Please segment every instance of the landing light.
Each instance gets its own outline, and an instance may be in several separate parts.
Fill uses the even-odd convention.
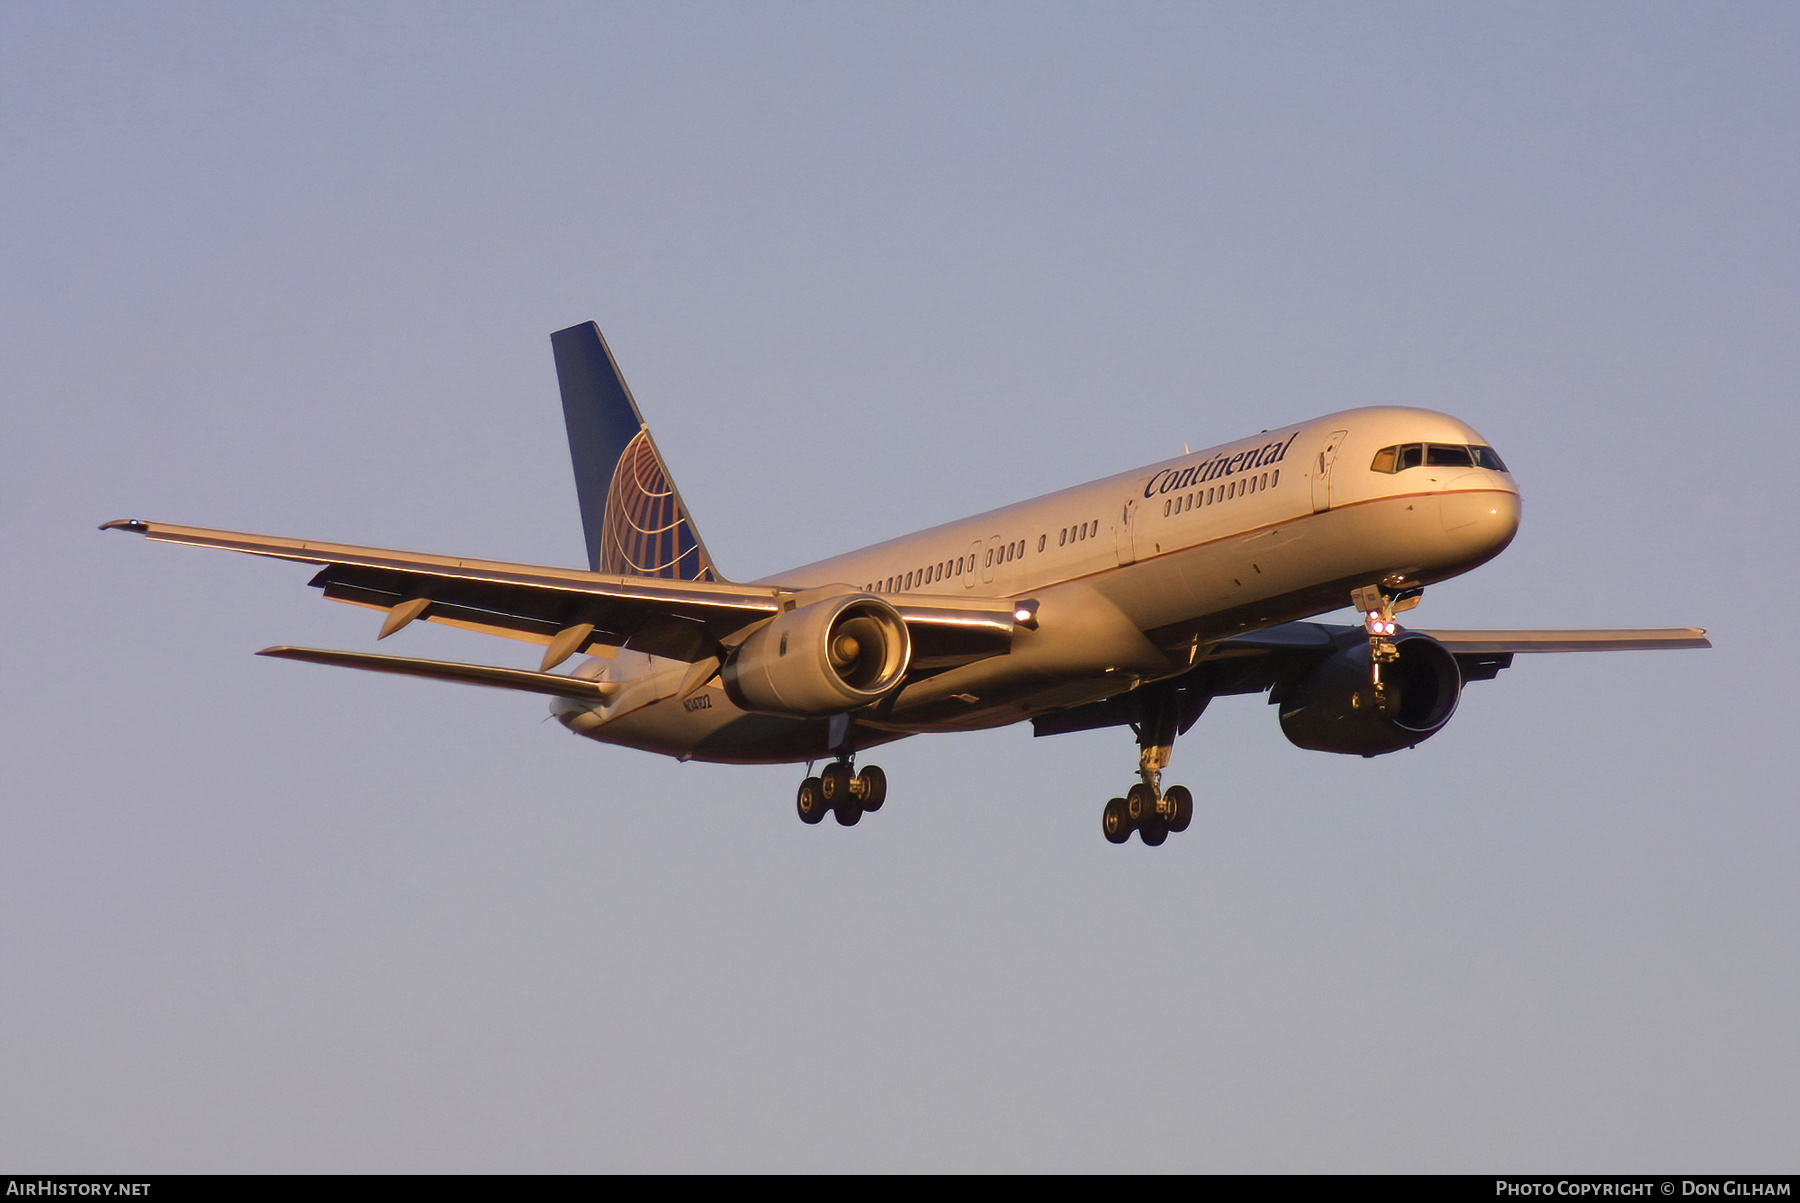
[[[1037,612],[1039,604],[1035,599],[1029,599],[1017,603],[1012,615],[1016,624],[1031,630],[1037,629]]]

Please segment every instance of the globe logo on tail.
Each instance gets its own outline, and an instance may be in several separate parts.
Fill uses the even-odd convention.
[[[625,447],[614,470],[606,502],[601,573],[702,581],[718,579],[695,536],[690,522],[646,431],[640,429]]]

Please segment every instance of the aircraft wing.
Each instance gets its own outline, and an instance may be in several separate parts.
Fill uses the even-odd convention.
[[[1174,690],[1181,703],[1179,733],[1185,733],[1213,696],[1264,692],[1338,650],[1360,643],[1365,637],[1363,627],[1299,621],[1286,623],[1218,641],[1201,650],[1191,670],[1161,685]],[[1407,630],[1440,642],[1455,658],[1464,683],[1494,679],[1520,653],[1576,652],[1711,648],[1704,630],[1697,628],[1541,630]],[[1146,721],[1147,695],[1137,689],[1114,697],[1033,717],[1034,734],[1043,736]]]
[[[1416,632],[1437,640],[1454,654],[1535,653],[1678,649],[1704,649],[1712,646],[1701,628],[1663,628],[1656,629],[1546,630],[1424,630]]]
[[[693,662],[712,654],[720,642],[807,596],[773,586],[602,574],[590,571],[458,558],[132,520],[106,522],[101,528],[131,531],[159,541],[222,549],[323,566],[310,582],[329,599],[387,611],[384,637],[417,618],[552,647],[546,665],[593,646],[626,647],[649,654]],[[913,594],[895,606],[908,627],[917,659],[975,658],[1002,653],[1009,649],[1015,622],[1012,601]]]

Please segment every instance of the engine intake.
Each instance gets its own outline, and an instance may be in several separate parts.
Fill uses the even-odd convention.
[[[1423,634],[1404,634],[1395,639],[1399,660],[1382,666],[1383,699],[1377,700],[1371,682],[1371,654],[1366,640],[1332,654],[1289,687],[1281,697],[1279,717],[1284,736],[1301,748],[1371,757],[1415,746],[1441,729],[1451,717],[1460,698],[1461,678],[1454,656],[1437,641]]]
[[[901,682],[910,661],[910,638],[904,622],[892,605],[867,594],[849,594],[812,603],[778,615],[744,641],[725,663],[720,678],[733,703],[748,711],[794,715],[828,715],[856,709],[878,700]]]

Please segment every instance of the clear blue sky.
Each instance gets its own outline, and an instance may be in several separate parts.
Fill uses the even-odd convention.
[[[1795,804],[1796,388],[1800,375],[1800,12],[1790,4],[269,5],[9,3],[0,26],[0,1166],[44,1171],[409,1170],[1793,1170],[1800,1119],[1800,824]],[[1103,843],[1098,808],[1131,781],[1136,749],[1122,730],[1032,741],[1027,729],[913,740],[882,751],[891,801],[856,829],[802,827],[791,808],[798,769],[689,766],[571,738],[529,697],[255,659],[269,643],[371,648],[376,618],[319,600],[302,568],[96,533],[121,516],[545,563],[583,558],[546,333],[589,317],[601,322],[723,571],[747,578],[1195,447],[1352,405],[1401,402],[1455,412],[1499,447],[1525,490],[1524,528],[1499,561],[1427,595],[1419,626],[1708,626],[1713,652],[1537,658],[1470,690],[1450,727],[1417,750],[1367,762],[1294,750],[1258,699],[1223,700],[1178,747],[1168,776],[1200,799],[1194,827],[1159,850]],[[530,649],[415,624],[383,650],[526,665]]]

